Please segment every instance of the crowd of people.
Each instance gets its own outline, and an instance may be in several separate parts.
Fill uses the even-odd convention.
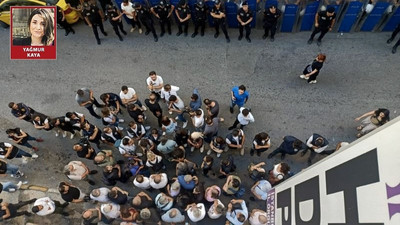
[[[250,193],[250,201],[265,201],[271,188],[292,175],[289,165],[283,161],[287,154],[292,155],[300,152],[301,157],[310,152],[308,163],[311,164],[316,154],[331,154],[348,143],[340,142],[335,148],[329,149],[328,139],[319,134],[314,133],[304,142],[297,138],[289,135],[284,137],[282,142],[277,148],[266,155],[271,145],[270,135],[265,131],[261,131],[249,142],[245,134],[246,126],[256,121],[246,104],[251,95],[244,85],[234,86],[231,91],[230,113],[238,113],[228,133],[223,136],[220,131],[224,119],[220,117],[220,104],[216,99],[202,98],[198,89],[193,90],[190,100],[185,101],[180,97],[179,87],[165,83],[162,77],[151,71],[146,81],[149,93],[143,104],[134,88],[123,85],[119,93],[105,92],[100,95],[101,104],[97,100],[93,91],[88,88],[80,88],[76,93],[75,99],[78,105],[87,109],[90,115],[101,122],[102,126],[97,126],[81,112],[67,112],[61,116],[55,117],[46,115],[22,103],[8,103],[12,114],[17,118],[31,123],[36,130],[53,131],[55,136],[60,135],[74,139],[79,135],[79,140],[71,148],[76,154],[76,158],[65,165],[62,171],[68,179],[77,182],[77,186],[61,178],[58,189],[65,204],[47,197],[14,204],[1,202],[0,217],[5,220],[24,215],[29,216],[33,213],[39,216],[44,216],[54,213],[69,216],[65,209],[70,203],[92,202],[95,207],[84,209],[82,215],[83,224],[111,223],[130,224],[170,224],[198,222],[207,216],[211,219],[225,218],[225,224],[241,225],[248,220],[251,225],[267,224],[267,213],[261,209],[249,209],[243,194]],[[33,143],[41,143],[43,139],[33,137],[18,127],[7,129],[6,133],[13,143],[0,142],[0,174],[20,178],[24,176],[17,165],[12,164],[14,158],[33,159],[39,157],[36,153],[32,154],[21,149],[22,145],[34,153],[39,150]],[[364,135],[387,122],[389,118],[389,110],[379,109],[361,115],[356,121],[363,119],[359,127],[357,137]],[[249,164],[246,177],[238,173],[235,158],[244,157],[254,157],[254,161],[261,161]],[[0,190],[15,192],[21,187],[22,183],[7,182],[1,184]],[[267,165],[262,158],[272,158],[280,152],[282,162],[275,165]],[[209,179],[220,179],[226,182],[222,185],[205,185]],[[31,211],[16,212],[19,208],[32,203]],[[79,187],[80,182],[88,182],[91,190],[84,190]],[[130,189],[121,189],[118,183],[130,183]],[[250,187],[243,181],[250,178],[253,182]],[[224,202],[220,195],[227,196],[228,202]],[[152,125],[150,117],[158,122]],[[251,148],[246,150],[247,143],[251,143]],[[196,156],[201,158],[201,163],[195,160]],[[101,185],[94,180],[101,180]],[[133,189],[136,195],[131,196]]]
[[[170,36],[171,34],[171,22],[174,17],[178,28],[177,36],[183,35],[188,37],[188,29],[190,21],[192,20],[194,31],[190,37],[194,38],[198,35],[200,30],[200,35],[204,36],[207,20],[212,20],[215,31],[214,37],[218,39],[221,28],[227,43],[231,42],[227,27],[227,15],[224,4],[221,0],[214,0],[214,5],[210,8],[206,1],[208,0],[198,0],[192,9],[189,6],[187,0],[182,0],[175,6],[166,0],[161,0],[158,4],[151,6],[147,4],[125,0],[121,3],[120,7],[115,6],[111,0],[100,0],[101,10],[97,5],[96,0],[66,0],[69,8],[77,12],[87,25],[91,27],[97,42],[100,46],[101,42],[98,32],[98,27],[104,36],[108,35],[104,29],[103,22],[108,19],[120,41],[123,41],[123,37],[120,32],[127,36],[128,32],[124,30],[122,19],[124,16],[131,27],[130,32],[134,32],[137,28],[139,35],[143,33],[143,25],[145,29],[145,36],[151,33],[156,43],[159,37],[163,37],[166,32],[165,25]],[[334,28],[337,19],[336,11],[334,6],[341,6],[344,2],[340,0],[325,0],[319,12],[315,14],[314,25],[314,29],[307,42],[309,44],[313,43],[315,35],[320,33],[317,39],[317,45],[320,46],[325,35]],[[250,36],[255,13],[250,9],[248,1],[242,1],[238,7],[236,20],[237,20],[239,30],[238,40],[241,41],[244,35],[247,42],[251,42]],[[263,13],[263,26],[264,32],[262,39],[269,38],[272,43],[275,39],[275,34],[278,27],[278,22],[282,16],[282,12],[276,3],[267,5]],[[72,27],[65,20],[64,12],[58,7],[58,22],[65,31],[66,37],[70,32],[75,33]],[[391,36],[387,41],[388,45],[392,42],[400,30],[400,23],[393,32]],[[303,5],[306,1],[290,1],[286,0],[284,4],[290,4]],[[392,53],[395,54],[400,43],[399,39],[392,48]],[[155,21],[159,22],[161,32],[158,36],[155,27]],[[261,1],[257,1],[257,11],[261,12],[260,7]],[[400,4],[396,2],[389,6],[390,9]],[[304,14],[304,8],[300,13],[300,15]],[[368,3],[372,5],[375,1]],[[365,11],[362,16],[366,15]]]

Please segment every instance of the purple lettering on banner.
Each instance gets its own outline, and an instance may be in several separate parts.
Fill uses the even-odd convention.
[[[400,195],[400,184],[394,187],[390,187],[390,186],[386,184],[387,198],[389,199],[395,196],[396,196]],[[398,213],[400,213],[400,204],[396,204],[388,203],[388,205],[390,218],[391,220],[392,216]]]
[[[389,203],[388,205],[389,209],[390,220],[392,217],[392,216],[398,213],[400,213],[400,204],[393,204]]]
[[[267,225],[275,225],[275,190],[274,188],[270,190],[269,189],[267,196],[267,208],[266,213],[267,211],[267,216],[268,220]]]

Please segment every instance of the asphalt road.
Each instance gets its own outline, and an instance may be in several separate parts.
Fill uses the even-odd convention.
[[[9,56],[9,29],[0,29],[0,39],[4,41],[0,47],[0,93],[1,97],[0,120],[0,141],[7,141],[5,129],[17,126],[34,136],[41,137],[46,141],[37,145],[40,149],[39,158],[26,164],[14,159],[11,163],[20,164],[30,184],[39,184],[55,189],[60,181],[68,180],[62,173],[63,165],[78,158],[71,148],[78,139],[71,140],[53,136],[53,132],[37,131],[31,125],[12,116],[7,105],[10,101],[23,102],[37,110],[50,116],[62,116],[68,111],[76,111],[84,113],[90,121],[101,127],[101,122],[90,116],[87,110],[78,106],[74,99],[76,90],[82,87],[92,88],[97,98],[103,92],[118,93],[122,85],[134,87],[142,101],[148,94],[145,84],[149,71],[155,70],[166,82],[180,87],[179,95],[188,103],[193,88],[198,88],[202,97],[219,100],[221,109],[220,114],[226,120],[220,127],[219,135],[224,136],[228,133],[227,128],[234,122],[235,114],[229,114],[230,89],[235,85],[245,84],[251,94],[247,104],[251,109],[256,121],[245,128],[247,138],[245,158],[233,153],[238,167],[238,173],[243,178],[246,190],[250,190],[252,182],[245,173],[249,162],[266,162],[268,170],[281,160],[279,156],[270,160],[266,158],[270,150],[259,158],[250,156],[248,152],[255,134],[265,131],[271,135],[272,151],[279,145],[284,135],[293,135],[304,140],[315,132],[325,136],[333,147],[340,141],[354,141],[356,132],[354,118],[379,107],[390,108],[392,118],[396,117],[400,106],[399,54],[391,54],[391,47],[385,43],[390,33],[355,33],[349,34],[327,33],[321,47],[306,44],[310,32],[294,33],[278,33],[274,42],[262,40],[262,30],[252,30],[252,43],[237,40],[238,31],[230,28],[231,43],[227,44],[223,37],[214,40],[212,28],[207,29],[205,37],[175,37],[177,27],[173,26],[173,35],[161,37],[156,44],[150,36],[129,33],[121,43],[113,32],[110,24],[106,22],[107,37],[101,37],[102,44],[98,46],[90,29],[82,23],[75,25],[76,34],[65,37],[63,30],[58,30],[57,60],[41,61],[10,61]],[[52,215],[44,218],[35,216],[25,220],[41,224],[80,224],[80,212],[93,205],[86,203],[69,206],[71,218],[63,218],[58,215]],[[298,77],[304,69],[320,52],[327,54],[327,60],[318,78],[318,84],[311,85]],[[44,193],[22,191],[11,194],[2,193],[0,197],[13,202],[32,197],[42,197]],[[287,156],[285,160],[295,173],[306,167],[306,157]],[[265,203],[248,201],[250,194],[243,196],[249,204],[249,209],[258,208],[265,209]],[[137,191],[130,182],[118,185],[134,195]],[[206,186],[213,184],[222,185],[224,181],[217,178],[206,180]],[[83,181],[72,182],[86,191],[91,190],[87,183]],[[213,221],[207,219],[196,224],[223,224],[223,220]],[[198,152],[188,157],[199,164],[202,157]],[[153,115],[148,114],[149,125],[156,125]],[[7,224],[22,224],[22,217]],[[100,175],[96,175],[97,186],[102,186]],[[97,169],[90,161],[84,161],[91,169]],[[55,199],[59,198],[58,194],[48,193]],[[222,197],[223,202],[227,204],[228,198]],[[124,119],[129,120],[125,112]],[[323,158],[317,155],[316,160]]]

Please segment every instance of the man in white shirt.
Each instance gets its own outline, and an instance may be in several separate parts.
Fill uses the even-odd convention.
[[[237,117],[233,125],[227,129],[232,130],[237,127],[238,124],[240,124],[240,129],[242,129],[247,125],[250,123],[251,123],[255,122],[254,118],[249,109],[242,107],[240,108],[240,112]]]
[[[165,173],[161,173],[159,174],[152,174],[149,179],[150,186],[154,189],[159,189],[163,188],[167,185],[168,181],[167,174]]]
[[[252,194],[256,197],[250,197],[251,200],[256,200],[254,199],[261,200],[267,200],[267,196],[268,192],[272,187],[272,185],[266,180],[260,180],[255,183],[251,189]]]
[[[179,87],[168,84],[166,84],[161,90],[161,99],[163,99],[163,102],[167,102],[167,104],[169,103],[169,99],[171,95],[179,96],[177,95],[177,91],[179,91]]]
[[[161,216],[162,221],[166,222],[167,223],[181,223],[185,221],[185,216],[181,214],[181,213],[177,208],[173,208],[169,210],[165,213],[165,214]]]
[[[145,190],[150,188],[150,182],[149,178],[145,177],[142,175],[137,175],[134,180],[133,182],[134,186],[136,186],[138,188]]]
[[[227,135],[225,140],[227,145],[228,145],[229,149],[239,149],[240,153],[240,155],[244,156],[244,149],[245,137],[244,133],[242,129],[236,129],[231,132],[231,133]]]
[[[143,106],[138,97],[135,90],[134,89],[130,87],[125,86],[125,85],[121,87],[121,91],[120,94],[119,94],[123,104],[126,106],[133,104],[136,104],[144,110],[144,111],[148,109],[144,106]]]
[[[335,150],[335,149],[330,150],[326,150],[329,145],[329,144],[328,140],[324,137],[316,133],[315,133],[307,139],[306,144],[309,147],[301,152],[301,157],[303,157],[307,151],[310,151],[311,153],[308,159],[308,165],[311,165],[312,161],[318,152],[318,154],[320,154],[329,155],[336,151]]]
[[[130,32],[132,32],[136,29],[136,25],[138,26],[139,30],[139,34],[142,34],[142,31],[140,22],[135,17],[135,9],[133,8],[133,4],[128,0],[123,0],[123,1],[121,4],[121,9],[122,11],[130,21],[132,26]]]
[[[106,204],[102,204],[100,209],[103,214],[109,219],[115,219],[119,217],[120,217],[120,205],[112,203],[108,203]]]
[[[175,112],[178,114],[176,118],[175,119],[183,122],[182,128],[185,128],[187,125],[187,121],[184,117],[183,115],[185,110],[184,102],[183,101],[180,97],[173,95],[172,94],[169,98],[169,107],[168,105],[169,112]]]
[[[134,144],[135,140],[134,139],[127,136],[125,136],[122,140],[118,148],[119,151],[122,156],[127,157],[132,157],[134,154],[135,156],[136,145]]]
[[[64,172],[70,180],[83,180],[87,179],[87,176],[91,173],[87,166],[83,163],[80,161],[70,161],[64,168]],[[96,173],[97,171],[96,172],[92,172],[92,174]]]
[[[207,215],[212,219],[217,219],[221,217],[225,208],[225,207],[222,202],[219,199],[215,199],[213,204],[209,209]]]
[[[199,204],[192,203],[186,207],[187,214],[190,220],[195,223],[204,219],[206,213],[204,204],[202,203],[197,203]]]
[[[250,215],[249,219],[250,225],[267,225],[268,220],[267,213],[265,211],[258,209],[253,209]]]
[[[31,210],[32,210],[32,212],[40,216],[45,216],[54,213],[60,214],[64,216],[69,216],[69,214],[65,212],[63,212],[64,208],[70,203],[66,202],[63,204],[62,204],[58,201],[54,201],[52,200],[48,197],[42,197],[44,198],[37,199],[34,203],[34,205]]]
[[[161,91],[163,87],[164,86],[162,77],[158,75],[157,75],[155,71],[151,71],[149,74],[149,76],[146,80],[146,82],[148,89],[152,92],[156,93],[158,100],[160,97]]]
[[[204,116],[204,111],[200,108],[195,111],[188,113],[190,114],[193,125],[195,127],[195,131],[200,132],[202,132],[204,129],[205,124],[204,121],[205,121]]]
[[[228,205],[228,208],[226,214],[226,218],[231,224],[236,225],[242,225],[247,220],[248,216],[248,212],[247,207],[244,200],[240,199],[232,199]],[[232,210],[233,208],[233,204],[240,204],[241,208],[241,209],[238,208],[234,210]]]
[[[103,203],[108,202],[110,201],[108,197],[108,194],[110,191],[111,190],[105,187],[103,187],[101,188],[93,189],[90,194],[90,199]]]

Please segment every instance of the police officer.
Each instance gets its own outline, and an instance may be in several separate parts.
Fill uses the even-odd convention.
[[[265,39],[268,37],[269,33],[270,30],[271,32],[271,37],[270,39],[272,43],[274,40],[274,36],[276,32],[277,28],[277,24],[278,20],[281,15],[281,11],[278,9],[277,9],[275,5],[271,5],[268,9],[264,11],[264,20],[263,18],[264,26],[263,24],[264,30],[264,34],[262,38]]]
[[[171,16],[173,12],[175,7],[164,0],[161,0],[159,4],[155,6],[150,9],[154,16],[158,18],[159,20],[161,31],[160,37],[163,37],[165,33],[165,25],[167,25],[167,30],[169,35],[171,35],[171,25],[170,16]]]
[[[104,15],[102,11],[95,5],[93,4],[89,4],[88,2],[84,2],[83,4],[84,10],[83,9],[83,14],[87,23],[92,29],[98,44],[99,46],[101,43],[98,33],[97,28],[98,26],[105,37],[107,34],[104,30],[103,23],[104,19]]]
[[[180,1],[177,8],[176,7],[175,11],[177,18],[178,29],[179,29],[178,33],[175,35],[179,36],[182,34],[182,30],[184,32],[184,36],[186,37],[188,33],[188,28],[189,20],[191,17],[190,10],[186,1],[187,0],[180,0]],[[183,26],[183,30],[182,28]]]
[[[240,41],[243,37],[243,29],[247,30],[246,31],[246,39],[250,44],[251,40],[249,36],[251,32],[251,24],[250,24],[253,19],[253,13],[249,9],[247,0],[242,3],[242,7],[238,10],[237,17],[237,19],[239,23],[239,35],[238,40]]]
[[[315,26],[314,30],[309,39],[307,43],[312,44],[314,36],[318,33],[321,32],[320,36],[317,40],[317,45],[319,46],[321,45],[321,41],[325,34],[329,31],[331,31],[335,22],[335,16],[336,18],[335,9],[332,7],[327,7],[329,8],[325,11],[321,11],[316,14],[315,19]]]
[[[400,23],[399,23],[396,28],[393,32],[391,36],[387,41],[387,44],[389,44],[393,41],[396,36],[400,31]],[[397,48],[400,44],[400,38],[395,44],[392,49],[392,53],[395,54],[397,52]]]
[[[224,8],[223,8],[220,0],[215,0],[215,4],[213,8],[210,13],[214,20],[214,24],[216,32],[214,36],[214,38],[218,38],[219,34],[219,28],[220,26],[225,36],[227,43],[231,42],[230,41],[230,39],[228,35],[226,27],[226,23],[225,19],[226,17]]]
[[[123,14],[114,6],[112,5],[108,5],[106,6],[107,10],[107,16],[116,34],[119,38],[120,41],[123,41],[123,39],[119,32],[119,28],[123,34],[127,36],[127,32],[123,29],[122,19],[121,18]]]
[[[201,28],[201,36],[204,36],[205,27],[207,15],[208,8],[207,5],[205,5],[203,0],[199,0],[195,5],[194,18],[195,28],[194,32],[191,37],[193,38],[198,34],[198,30],[200,26]]]
[[[136,13],[138,18],[142,24],[146,27],[146,30],[145,35],[147,35],[151,32],[152,32],[154,39],[155,42],[159,41],[155,30],[153,21],[149,10],[146,6],[142,6],[140,3],[136,2],[134,2],[132,7],[135,8]]]
[[[67,23],[64,12],[58,5],[57,7],[57,22],[65,31],[65,36],[69,36],[68,35],[71,31],[74,35],[75,33],[75,32],[71,25]]]

